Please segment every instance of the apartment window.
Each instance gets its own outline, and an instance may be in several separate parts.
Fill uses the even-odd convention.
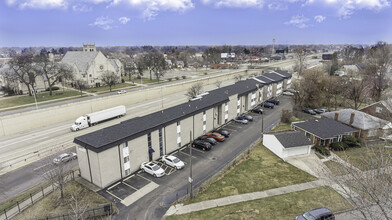
[[[252,92],[251,99],[251,106],[253,107],[256,103],[255,104],[256,98],[256,92]]]
[[[220,124],[221,124],[221,114],[222,108],[221,110],[221,105],[219,105],[217,111],[218,112],[217,117],[217,123]]]
[[[228,121],[228,103],[225,103],[225,123],[229,122]]]
[[[206,113],[204,110],[203,115],[203,134],[207,133],[206,132]]]
[[[381,113],[382,112],[382,108],[380,107],[376,107],[376,113]]]
[[[177,142],[179,149],[181,146],[181,127],[180,122],[177,122]]]
[[[130,174],[130,166],[129,151],[128,142],[126,142],[122,144],[123,158],[123,163],[124,171],[126,176]]]
[[[241,114],[240,113],[241,97],[240,99],[239,97],[239,100],[237,102],[237,115]]]
[[[325,145],[325,140],[321,139],[321,141],[320,145],[323,146]]]
[[[162,128],[160,128],[159,131],[159,142],[160,152],[160,156],[163,156],[164,155],[163,150],[163,141],[162,132]]]
[[[89,73],[89,77],[92,77],[91,73],[90,75]]]
[[[151,134],[152,133],[148,133],[147,137],[148,141],[148,148],[151,148],[152,147]]]
[[[335,137],[332,139],[332,143],[340,142],[339,141],[339,137]]]

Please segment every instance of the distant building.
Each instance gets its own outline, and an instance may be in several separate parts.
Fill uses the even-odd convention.
[[[76,79],[81,79],[85,81],[90,86],[94,86],[101,85],[102,83],[101,77],[103,73],[108,72],[114,73],[120,77],[124,72],[124,68],[121,62],[117,59],[109,59],[101,52],[96,50],[95,44],[83,44],[83,51],[68,51],[65,55],[61,61],[61,63],[65,63],[71,65],[73,68]]]
[[[333,58],[333,54],[322,54],[322,60],[328,61],[326,60],[331,61]]]
[[[390,100],[381,101],[371,104],[360,109],[359,110],[366,113],[379,118],[384,119],[382,120],[392,121],[392,99],[388,99]]]

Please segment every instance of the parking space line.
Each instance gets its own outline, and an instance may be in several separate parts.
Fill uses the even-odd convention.
[[[206,152],[198,149],[192,148],[192,150],[194,150],[198,151],[202,153],[204,153]]]
[[[124,182],[121,182],[124,184],[133,189],[137,191],[137,190],[139,190],[134,187]]]
[[[185,153],[181,151],[178,152],[186,155],[189,156],[191,155],[186,153]],[[198,157],[192,156],[192,158],[196,158]]]
[[[140,175],[136,175],[143,178],[148,181],[153,182],[153,181],[147,178]]]
[[[121,201],[123,200],[112,193],[107,190],[106,191],[107,193],[116,198],[120,200]]]
[[[171,168],[170,172],[165,175],[169,175],[175,172],[175,169],[173,168]]]
[[[122,182],[119,182],[114,185],[108,188],[107,190],[109,190],[120,184]]]
[[[125,181],[133,177],[134,176],[136,175],[134,174],[130,176],[123,180],[124,181]]]

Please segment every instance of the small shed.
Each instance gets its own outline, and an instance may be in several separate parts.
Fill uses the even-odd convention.
[[[289,157],[303,155],[309,155],[313,144],[302,132],[298,131],[286,131],[282,132],[270,133],[263,134],[263,145],[270,150],[275,154],[281,158],[285,159]]]

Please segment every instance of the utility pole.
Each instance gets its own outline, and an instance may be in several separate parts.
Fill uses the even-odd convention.
[[[193,145],[192,141],[193,143],[192,138],[192,131],[190,131],[190,175],[188,180],[190,184],[190,198],[193,198],[193,191],[192,184],[193,180],[192,173],[192,143]]]

